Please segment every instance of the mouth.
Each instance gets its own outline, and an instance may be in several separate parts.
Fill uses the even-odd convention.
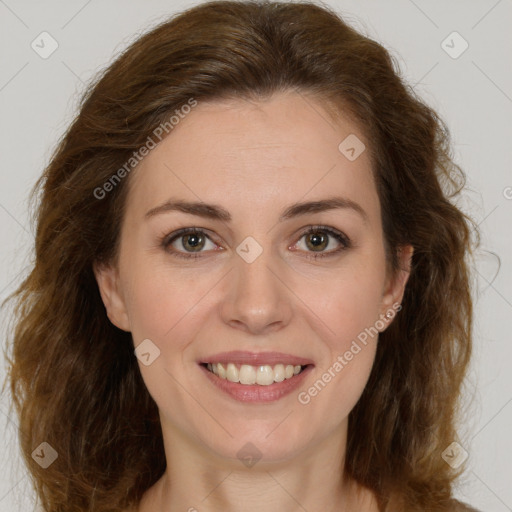
[[[236,351],[209,357],[198,364],[210,382],[218,389],[238,401],[245,402],[270,402],[275,401],[290,393],[300,385],[314,366],[312,361],[292,355],[280,353],[255,353]]]

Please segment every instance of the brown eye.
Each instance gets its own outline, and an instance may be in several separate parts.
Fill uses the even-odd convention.
[[[327,235],[323,234],[319,231],[320,232],[315,232],[309,233],[305,235],[306,239],[306,243],[307,247],[315,251],[318,250],[322,251],[326,248],[329,242],[329,238]]]
[[[294,250],[299,249],[303,252],[305,252],[307,257],[313,258],[317,258],[335,256],[342,251],[352,247],[350,239],[340,231],[331,228],[320,226],[312,226],[304,232],[297,243],[293,246]],[[302,242],[303,238],[305,242]]]

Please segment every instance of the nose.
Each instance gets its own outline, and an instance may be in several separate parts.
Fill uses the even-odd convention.
[[[248,263],[236,254],[234,258],[234,269],[230,272],[228,290],[222,305],[222,317],[224,322],[233,327],[252,334],[264,334],[276,331],[288,325],[292,316],[292,293],[286,286],[284,277],[287,270],[277,266],[277,262],[271,262],[272,257],[267,254],[271,251],[264,251],[255,261]]]

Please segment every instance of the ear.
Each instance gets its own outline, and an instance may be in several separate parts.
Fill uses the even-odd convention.
[[[401,304],[405,289],[406,284],[409,278],[411,269],[412,257],[414,249],[411,245],[407,245],[398,248],[398,262],[399,268],[394,275],[388,275],[385,286],[381,304],[380,319],[386,323],[386,328],[392,321],[396,314],[401,309],[397,306]]]
[[[114,266],[95,263],[93,269],[99,289],[102,300],[105,306],[107,315],[110,321],[117,327],[128,332],[132,331],[131,330],[129,319],[127,312],[124,298],[121,292],[119,275],[118,270]]]

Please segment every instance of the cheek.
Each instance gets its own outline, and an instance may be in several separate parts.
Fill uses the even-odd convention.
[[[180,339],[172,335],[186,325],[198,325],[194,320],[200,310],[201,299],[212,286],[208,279],[194,279],[190,274],[184,275],[178,272],[152,265],[144,267],[140,265],[128,270],[134,278],[128,297],[128,314],[131,321],[133,338],[135,343],[144,338],[153,338],[163,343],[171,337],[175,338],[175,342],[179,343]]]
[[[350,265],[338,272],[330,274],[328,279],[323,279],[320,286],[314,286],[315,292],[308,295],[308,306],[323,319],[325,338],[330,340],[330,345],[341,351],[350,345],[350,341],[367,328],[374,326],[379,317],[380,307],[382,299],[382,286],[385,268],[378,261],[365,263],[361,260],[358,264]]]
[[[139,366],[145,385],[161,411],[180,410],[184,414],[190,408],[189,397],[183,390],[183,364],[188,346],[193,342],[204,323],[201,317],[206,301],[201,300],[208,290],[208,283],[204,281],[195,283],[184,277],[180,277],[180,273],[151,265],[144,271],[142,266],[131,268],[134,276],[129,294],[128,307],[132,330],[133,343],[136,347],[148,338],[154,345],[150,345],[151,361],[147,366],[139,357]],[[194,412],[202,418],[200,410]],[[193,420],[187,416],[189,422]]]
[[[322,330],[321,338],[325,344],[326,351],[316,375],[316,386],[305,390],[304,403],[310,399],[316,401],[314,407],[336,403],[339,404],[338,415],[332,416],[343,416],[348,414],[359,398],[365,386],[373,365],[378,338],[379,317],[382,294],[382,284],[384,279],[385,265],[379,259],[369,260],[360,259],[358,263],[348,266],[340,272],[333,274],[329,280],[323,280],[323,286],[318,288],[314,295],[310,295],[308,307],[323,320],[315,325]],[[322,393],[322,398],[314,398]]]
[[[357,279],[355,275],[330,281],[323,300],[320,295],[313,299],[315,307],[322,319],[321,328],[324,353],[321,362],[315,370],[315,374],[307,386],[299,391],[297,398],[298,403],[306,408],[311,416],[324,418],[324,429],[335,429],[349,414],[359,399],[366,385],[373,365],[378,339],[378,332],[374,325],[379,318],[380,288],[372,279],[364,278]]]

